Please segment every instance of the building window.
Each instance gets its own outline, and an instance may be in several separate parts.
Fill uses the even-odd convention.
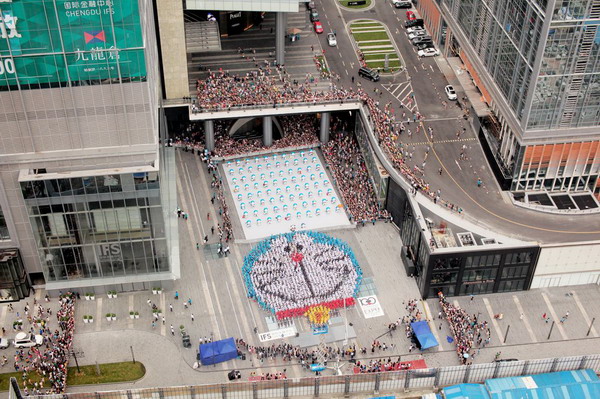
[[[508,278],[519,278],[526,277],[527,274],[529,269],[529,266],[517,266],[515,267],[506,267],[502,269],[502,277],[503,279]]]
[[[489,269],[469,270],[464,272],[463,277],[463,281],[482,281],[496,279],[497,269]]]
[[[523,289],[525,281],[523,280],[510,280],[506,281],[501,281],[499,284],[498,292],[518,291]]]
[[[481,282],[483,283],[465,284],[461,284],[460,291],[459,295],[468,295],[473,294],[473,295],[489,293],[493,292],[494,282]]]
[[[22,189],[36,240],[46,281],[73,280],[100,277],[113,277],[170,271],[167,253],[164,219],[161,204],[157,174],[149,173],[143,176],[131,174],[90,176],[80,178],[51,180],[22,183]]]
[[[0,207],[0,240],[8,240],[11,238],[10,237],[7,224],[2,210]]]

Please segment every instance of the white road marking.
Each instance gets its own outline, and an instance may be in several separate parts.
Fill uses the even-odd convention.
[[[2,309],[0,317],[0,324],[4,326],[5,324],[6,326],[6,318],[8,310],[8,306],[4,306]],[[37,290],[40,291],[42,290]]]
[[[346,66],[344,61],[342,59],[342,63],[344,67]]]
[[[501,342],[503,338],[503,335],[499,325],[497,321],[494,317],[494,314],[489,301],[487,298],[483,298],[483,301],[486,308],[490,317],[490,319],[498,337],[499,342],[501,345],[505,345],[505,344]]]
[[[127,316],[129,316],[129,312],[134,311],[134,297],[133,295],[129,295],[128,305],[129,309],[127,313]],[[130,318],[132,317],[129,317],[128,322],[128,327],[129,329],[133,329],[133,319]]]
[[[586,311],[578,297],[578,296],[574,291],[573,293],[573,299],[575,300],[576,304],[581,312],[588,327],[588,329],[591,322],[591,321]],[[594,337],[598,337],[598,334],[594,325],[591,329],[591,333]]]
[[[213,299],[211,292],[216,292],[213,280],[213,290],[211,291],[208,285],[207,274],[204,267],[208,267],[208,261],[205,266],[202,262],[198,261],[200,270],[202,275],[201,284],[202,288],[201,290],[204,294],[206,309],[208,313],[212,328],[215,336],[222,337],[218,324]],[[202,227],[202,217],[198,205],[198,201],[195,193],[194,186],[191,182],[189,171],[185,163],[184,173],[185,173],[184,179],[189,182],[188,186],[191,190],[190,192],[192,196],[191,201],[194,212],[191,212],[190,217],[192,220],[196,218]],[[202,170],[199,170],[200,179],[201,179],[200,185],[204,188],[206,198],[210,198],[210,193],[206,182]],[[177,186],[180,202],[187,204],[187,197],[183,195],[183,191],[180,180],[181,179],[177,179]],[[194,233],[192,226],[195,223],[185,223],[188,230],[189,237],[197,237],[197,243],[202,239]],[[218,296],[214,296],[214,301],[220,309]],[[200,162],[199,157],[195,157],[196,165]],[[179,151],[176,155],[181,159]],[[202,168],[201,164],[198,168]]]
[[[166,301],[164,292],[163,291],[160,295],[160,309],[162,310],[163,316],[166,315]],[[166,336],[167,332],[166,327],[167,329],[166,324],[162,324],[162,317],[160,321],[161,323],[161,328],[160,332],[162,336]]]
[[[455,162],[457,166],[459,169],[460,170],[462,171],[462,169],[457,160],[455,160]]]
[[[97,305],[96,318],[95,322],[96,324],[96,331],[101,331],[101,326],[104,315],[102,313],[102,306],[103,298],[99,297],[98,297],[96,301]]]
[[[429,65],[430,68],[433,73],[434,71],[434,70],[432,66],[433,65]]]
[[[548,308],[548,310],[552,316],[556,326],[558,328],[559,332],[564,340],[568,340],[568,338],[562,324],[560,322],[560,317],[558,317],[547,295],[547,294],[542,292],[542,296]]]
[[[531,327],[527,317],[525,315],[522,320],[527,330],[532,341],[533,342],[538,342],[538,341],[532,328]],[[524,314],[524,311],[517,296],[513,294],[513,299],[516,305],[519,312],[519,314]]]
[[[345,71],[346,75],[349,75],[348,71],[346,69]]]
[[[239,322],[239,320],[237,316],[237,309],[235,304],[230,290],[229,285],[227,281],[225,281],[227,289],[230,299],[233,311],[238,328],[240,338],[241,337],[245,335],[242,332],[241,326]]]
[[[422,304],[424,308],[427,315],[429,315],[430,320],[428,323],[432,332],[439,344],[437,348],[438,352],[443,350],[442,346],[442,342],[440,339],[436,325],[436,320],[434,316],[430,311],[428,304],[426,301],[422,301]]]

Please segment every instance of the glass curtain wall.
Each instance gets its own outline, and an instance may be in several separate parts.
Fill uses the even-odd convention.
[[[160,195],[158,171],[138,173],[120,174],[21,182],[22,192],[28,211],[46,281],[55,281],[158,273],[170,271]]]

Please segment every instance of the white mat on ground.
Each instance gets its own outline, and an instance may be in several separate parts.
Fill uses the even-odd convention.
[[[223,165],[226,177],[245,236],[247,240],[257,239],[280,233],[288,232],[292,229],[301,230],[313,230],[350,225],[339,196],[315,150],[311,149],[301,151],[242,158],[228,161]]]

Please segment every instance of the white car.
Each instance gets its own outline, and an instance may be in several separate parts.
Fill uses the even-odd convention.
[[[0,349],[4,349],[8,348],[9,344],[8,340],[4,338],[0,338]]]
[[[417,27],[411,27],[407,28],[407,33],[413,33],[419,31],[425,31],[425,29],[424,28],[420,26],[415,26]]]
[[[432,48],[426,48],[422,50],[419,50],[418,52],[418,56],[421,57],[430,57],[439,55],[439,50]]]
[[[444,90],[449,100],[457,100],[457,95],[452,85],[447,85]]]
[[[44,340],[43,336],[41,335],[28,334],[24,332],[19,332],[16,336],[14,340],[14,348],[26,348],[30,347],[39,346],[43,344]]]
[[[419,30],[421,31],[416,31],[412,33],[410,33],[408,37],[412,40],[413,39],[417,37],[426,36],[427,34],[428,33],[424,30]]]
[[[337,42],[336,35],[333,33],[328,33],[327,37],[328,45],[332,47],[333,47],[337,46]]]

